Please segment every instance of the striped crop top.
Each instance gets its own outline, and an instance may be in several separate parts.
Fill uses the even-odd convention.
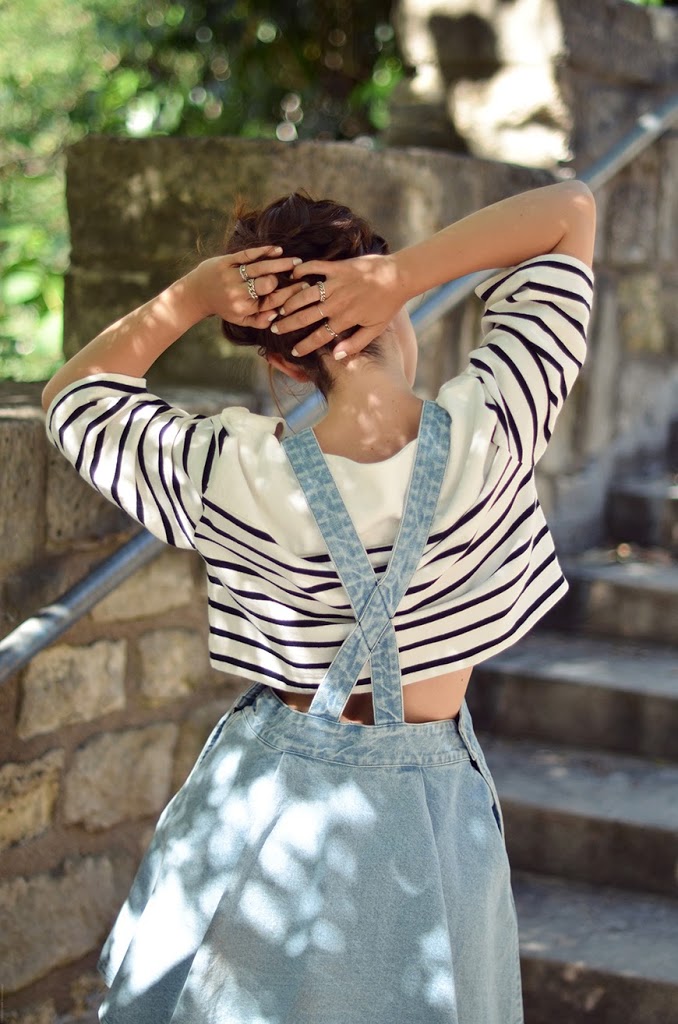
[[[285,691],[313,692],[356,621],[348,600],[276,433],[280,420],[233,406],[213,416],[190,415],[148,392],[143,379],[116,374],[96,374],[68,385],[52,402],[46,418],[50,439],[88,482],[169,545],[197,549],[205,562],[208,580],[210,657],[214,667]],[[394,618],[403,684],[474,665],[510,646],[565,594],[567,587],[536,492],[533,467],[545,450],[558,414],[583,364],[592,290],[592,271],[576,258],[552,254],[533,258],[493,276],[476,290],[484,305],[482,344],[470,353],[466,370],[443,385],[436,399],[450,414],[451,449],[432,529],[419,566]],[[362,465],[335,454],[325,457],[377,575],[385,570],[401,516],[417,440],[383,462]],[[368,663],[357,684],[357,693],[371,690]]]

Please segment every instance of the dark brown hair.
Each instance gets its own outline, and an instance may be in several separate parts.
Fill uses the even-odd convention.
[[[236,222],[221,251],[225,255],[249,248],[267,245],[280,245],[284,255],[297,256],[305,262],[313,259],[332,260],[346,259],[369,254],[386,254],[389,250],[386,241],[373,230],[369,224],[346,207],[330,200],[314,200],[302,191],[279,197],[261,210],[250,210],[244,202],[239,202],[235,211]],[[277,335],[267,329],[263,330],[222,321],[223,334],[235,345],[256,347],[262,356],[268,352],[279,354],[298,363],[325,396],[331,390],[332,380],[319,357],[336,345],[336,338],[323,348],[298,359],[291,357],[291,349],[319,326],[320,321],[298,331]],[[363,352],[378,358],[380,348],[372,341]],[[278,275],[279,287],[283,287],[292,281],[288,273]],[[310,274],[305,279],[311,286],[324,278]],[[343,332],[339,338],[349,337],[357,330],[357,326]]]

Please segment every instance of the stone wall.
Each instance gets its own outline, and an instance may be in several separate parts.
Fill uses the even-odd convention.
[[[675,92],[678,75],[678,10],[640,7],[623,0],[469,0],[398,0],[394,12],[397,38],[409,73],[398,85],[391,99],[391,122],[384,136],[389,145],[425,145],[532,166],[573,165],[579,173],[631,128],[636,118]]]
[[[203,566],[191,553],[169,550],[132,577],[26,668],[0,687],[0,1019],[3,1024],[69,1024],[94,1022],[101,986],[94,969],[101,944],[123,900],[160,810],[188,773],[213,725],[244,686],[241,681],[211,670],[207,664],[206,605]],[[53,600],[132,534],[132,522],[93,492],[46,442],[38,386],[4,386],[0,391],[0,447],[4,482],[0,494],[0,630],[2,636],[45,602]],[[215,411],[215,394],[167,389],[170,400],[194,411]],[[229,401],[242,404],[243,396],[231,393]]]

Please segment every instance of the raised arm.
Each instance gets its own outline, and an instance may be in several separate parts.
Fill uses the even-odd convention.
[[[535,256],[554,253],[576,257],[590,267],[592,258],[595,232],[595,205],[592,193],[584,183],[573,180],[532,190],[496,203],[464,218],[423,241],[386,256],[367,256],[345,261],[311,261],[296,268],[292,276],[325,275],[325,298],[320,311],[318,288],[313,287],[297,294],[284,304],[284,317],[272,328],[280,333],[300,329],[326,317],[337,334],[359,323],[363,329],[335,346],[335,357],[340,353],[355,354],[384,330],[397,311],[410,299],[445,282],[476,271],[510,266]],[[327,343],[327,331],[321,326],[298,345],[295,354],[304,355]]]
[[[289,271],[301,261],[292,257],[280,257],[281,249],[272,245],[203,261],[192,271],[151,300],[108,327],[57,371],[43,390],[42,407],[47,410],[55,397],[70,383],[95,374],[108,373],[142,377],[159,356],[192,326],[209,315],[216,314],[231,321],[262,328],[269,325],[272,310],[302,287],[296,284],[274,293],[278,282],[275,274]],[[259,299],[252,298],[238,267],[246,263]]]

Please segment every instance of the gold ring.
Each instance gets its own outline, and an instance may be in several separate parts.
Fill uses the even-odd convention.
[[[250,278],[248,274],[246,265],[242,263],[239,267],[240,276],[244,282],[249,282]]]
[[[255,282],[253,279],[248,278],[246,283],[248,292],[251,298],[257,301],[259,297],[256,291]]]
[[[323,326],[324,326],[327,331],[335,338],[339,337],[339,336],[330,326],[328,322],[325,322]]]
[[[321,303],[326,301],[326,296],[325,285],[323,281],[318,281],[317,283],[319,291],[319,300]]]

